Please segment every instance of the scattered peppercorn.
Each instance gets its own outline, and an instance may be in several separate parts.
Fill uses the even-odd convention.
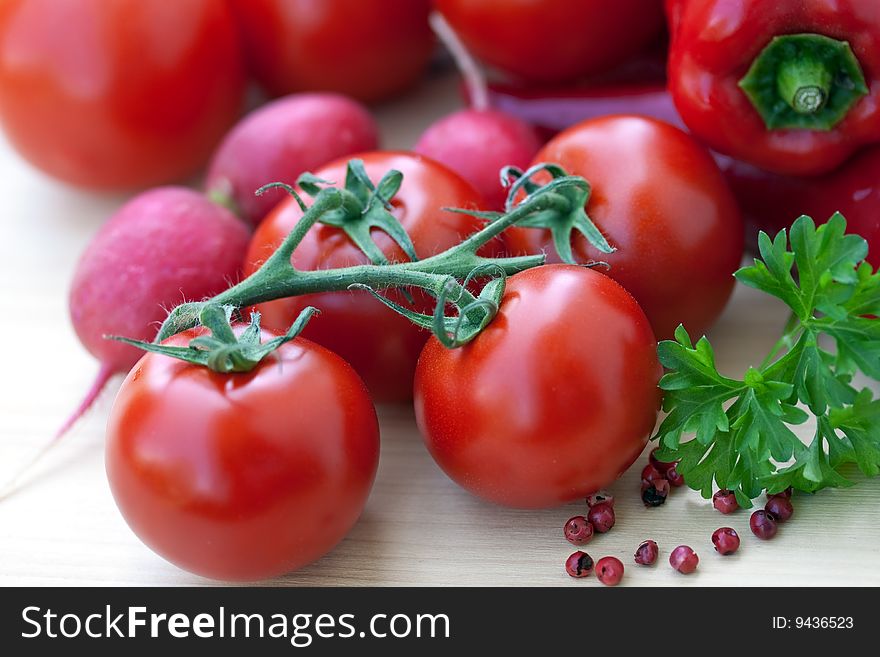
[[[782,496],[772,496],[767,502],[765,506],[765,510],[773,515],[779,523],[783,523],[789,520],[793,514],[794,509],[790,499]]]
[[[621,580],[624,573],[624,566],[622,562],[615,557],[607,556],[600,559],[596,564],[596,569],[597,577],[602,584],[609,586],[616,586]]]
[[[734,493],[728,489],[719,489],[713,496],[713,504],[714,508],[723,514],[729,514],[739,508],[739,506]]]
[[[614,504],[614,498],[612,494],[604,490],[600,490],[586,497],[586,502],[588,507],[592,507],[602,503],[607,504],[613,508]]]
[[[593,535],[593,527],[586,517],[579,515],[571,518],[565,523],[564,530],[564,536],[569,542],[575,545],[582,545],[588,543],[591,539]]]
[[[666,478],[672,487],[681,487],[685,482],[684,477],[679,473],[677,469],[677,465],[673,464],[666,472]]]
[[[576,551],[569,556],[565,564],[566,572],[572,577],[580,578],[589,576],[593,569],[594,563],[591,557],[586,553],[582,551]]]
[[[588,515],[588,520],[592,525],[594,530],[599,533],[606,533],[615,525],[615,514],[613,509],[608,503],[599,503],[590,508]]]
[[[643,469],[641,475],[641,482],[650,482],[665,479],[665,472],[662,472],[651,464],[647,464]]]
[[[642,500],[646,507],[656,507],[664,504],[671,488],[669,482],[665,478],[653,481],[642,481],[641,491]]]
[[[652,540],[646,540],[639,545],[634,555],[634,559],[637,564],[644,565],[651,565],[655,563],[659,552],[658,544]]]
[[[680,545],[673,550],[669,558],[669,562],[672,568],[683,574],[689,574],[695,571],[699,562],[699,556],[688,546],[684,545]]]
[[[722,555],[728,555],[737,551],[740,545],[740,540],[738,534],[733,528],[727,527],[721,527],[712,534],[712,541],[716,551]]]
[[[777,533],[778,527],[776,517],[771,513],[762,509],[754,512],[750,518],[750,528],[753,534],[760,539],[765,540],[769,540]]]

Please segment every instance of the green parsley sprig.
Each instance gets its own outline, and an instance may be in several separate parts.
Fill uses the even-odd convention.
[[[852,376],[858,371],[880,381],[880,321],[870,315],[880,316],[880,276],[865,259],[868,249],[865,239],[846,232],[846,221],[839,213],[817,228],[811,218],[802,215],[792,226],[787,237],[785,229],[772,239],[762,231],[759,236],[760,259],[734,273],[739,282],[781,299],[793,311],[783,335],[760,366],[750,368],[741,380],[723,377],[716,368],[712,346],[704,336],[694,345],[683,327],[679,327],[673,340],[659,343],[659,359],[668,372],[661,380],[666,415],[655,436],[662,444],[657,456],[664,461],[681,460],[678,468],[688,485],[710,498],[714,485],[735,491],[739,504],[747,508],[762,491],[779,492],[790,486],[806,492],[853,485],[841,472],[842,465],[854,463],[867,476],[880,474],[880,402],[869,388],[856,388]],[[817,427],[810,443],[805,445],[790,428],[808,421],[814,415]],[[694,440],[682,441],[683,434],[695,434]],[[831,351],[822,346],[827,342],[834,344]]]

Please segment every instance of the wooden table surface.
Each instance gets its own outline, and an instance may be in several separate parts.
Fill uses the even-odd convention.
[[[563,562],[572,549],[561,536],[564,520],[583,511],[581,504],[537,512],[508,510],[484,503],[455,486],[433,463],[421,441],[409,407],[380,407],[382,446],[378,477],[364,515],[348,537],[332,552],[314,564],[268,584],[287,585],[539,585],[598,586],[596,579],[573,580],[564,573]],[[125,198],[86,194],[48,180],[18,159],[0,136],[0,196],[5,201],[0,228],[0,277],[7,316],[0,329],[2,353],[0,380],[0,483],[44,445],[80,398],[97,366],[77,341],[68,320],[66,297],[76,259],[100,224]],[[647,510],[638,499],[638,476],[644,457],[612,489],[617,499],[618,523],[612,532],[595,538],[588,549],[594,558],[615,554],[627,564],[626,585],[880,585],[877,547],[880,543],[880,477],[854,487],[795,499],[796,514],[771,542],[760,542],[749,533],[747,511],[723,517],[695,492],[677,489],[664,507]],[[198,585],[212,583],[173,567],[142,545],[126,526],[111,499],[103,468],[104,424],[120,379],[115,379],[84,421],[38,466],[17,493],[0,503],[0,585]],[[761,359],[784,323],[785,313],[778,303],[741,287],[711,335],[722,371],[736,376]],[[425,85],[408,98],[378,109],[387,147],[408,147],[427,122],[457,106],[454,79]],[[698,573],[686,577],[673,572],[665,562],[671,547],[689,543],[701,557]],[[735,527],[744,541],[736,556],[719,557],[709,541],[713,530],[726,524]],[[632,565],[634,548],[646,537],[659,541],[662,557],[654,568]],[[807,437],[814,428],[808,424],[799,429]]]

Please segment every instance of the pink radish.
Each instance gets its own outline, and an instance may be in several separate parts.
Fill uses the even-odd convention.
[[[217,293],[237,279],[249,240],[248,228],[228,210],[210,201],[202,194],[181,187],[162,187],[142,193],[123,206],[98,232],[81,257],[74,276],[69,299],[71,319],[80,341],[101,363],[97,377],[80,406],[57,433],[59,438],[87,410],[112,376],[129,370],[142,354],[137,348],[105,339],[105,335],[118,335],[147,341],[152,340],[168,309],[185,300],[196,300]]]
[[[255,190],[269,182],[285,182],[292,185],[301,173],[314,170],[328,162],[353,153],[375,150],[378,144],[378,129],[372,116],[363,105],[342,95],[327,93],[294,94],[271,102],[250,113],[235,126],[218,148],[209,166],[206,182],[207,193],[211,198],[231,207],[247,222],[255,225],[279,202],[288,196],[280,189],[269,190],[261,196],[255,196]]]
[[[534,128],[522,120],[489,107],[486,83],[476,64],[442,16],[436,13],[431,16],[432,27],[453,55],[467,85],[471,106],[439,119],[422,134],[413,150],[446,165],[471,183],[483,196],[491,209],[502,210],[507,192],[500,184],[500,169],[509,164],[525,169],[542,145]]]

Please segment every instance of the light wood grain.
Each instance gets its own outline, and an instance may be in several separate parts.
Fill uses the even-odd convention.
[[[365,513],[350,535],[329,555],[312,565],[269,584],[285,585],[548,585],[597,586],[596,581],[571,580],[561,567],[571,548],[560,535],[565,519],[583,510],[579,504],[540,512],[513,511],[488,505],[463,492],[441,473],[424,449],[409,408],[381,408],[382,450],[378,477]],[[125,198],[92,196],[51,182],[27,167],[4,144],[0,144],[0,195],[5,200],[0,232],[0,274],[7,317],[0,327],[3,369],[0,373],[0,482],[45,443],[85,390],[97,366],[78,343],[67,320],[66,293],[76,258],[102,220]],[[694,492],[678,489],[663,508],[645,510],[638,497],[638,467],[634,467],[612,489],[617,498],[618,524],[611,533],[596,538],[588,549],[595,558],[615,554],[627,564],[626,585],[879,585],[878,566],[880,479],[861,483],[855,488],[795,499],[796,515],[771,542],[759,542],[748,533],[748,512],[722,517]],[[110,496],[103,470],[103,429],[118,379],[86,418],[36,470],[22,490],[0,504],[0,585],[190,585],[211,584],[170,565],[144,547],[125,525]],[[722,370],[735,375],[761,359],[785,320],[780,305],[741,288],[712,335]],[[454,79],[429,84],[407,99],[379,109],[389,147],[407,147],[428,121],[457,105]],[[702,557],[698,574],[688,577],[676,574],[666,565],[669,549],[683,542],[692,545]],[[722,558],[712,551],[710,533],[722,524],[736,527],[744,541],[739,554]],[[645,538],[654,538],[661,546],[661,562],[650,569],[629,564],[636,545]]]

